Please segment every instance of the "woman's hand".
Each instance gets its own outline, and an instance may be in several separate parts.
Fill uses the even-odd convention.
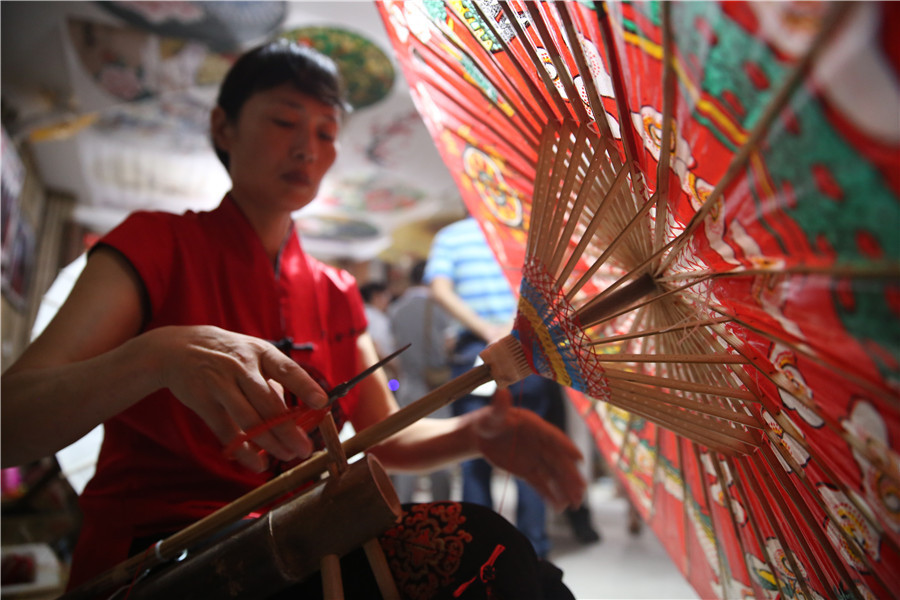
[[[182,326],[157,329],[149,332],[161,346],[160,387],[167,387],[179,400],[202,418],[224,446],[241,433],[283,414],[288,410],[283,398],[282,389],[289,390],[311,408],[321,408],[327,403],[327,395],[305,371],[271,344],[258,338],[230,332],[211,326]],[[314,447],[302,428],[289,421],[278,425],[256,437],[253,442],[244,442],[233,455],[241,464],[256,472],[264,470],[268,463],[260,449],[284,461],[309,457]]]
[[[581,452],[561,430],[546,421],[532,411],[512,406],[512,395],[508,388],[496,391],[491,406],[480,410],[474,425],[478,448],[487,460],[497,467],[525,480],[547,499],[558,510],[580,505],[584,497],[586,484],[577,467],[577,463],[583,459]]]

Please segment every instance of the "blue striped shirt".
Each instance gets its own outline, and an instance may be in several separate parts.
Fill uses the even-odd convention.
[[[429,283],[434,279],[441,276],[451,278],[456,294],[482,318],[497,324],[507,324],[514,318],[517,306],[516,298],[493,253],[488,244],[477,220],[470,217],[445,227],[438,232],[433,241],[425,272],[425,281]]]

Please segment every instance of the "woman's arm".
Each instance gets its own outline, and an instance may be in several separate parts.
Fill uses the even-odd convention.
[[[142,319],[141,296],[142,284],[127,261],[111,249],[100,248],[93,252],[78,282],[52,322],[2,376],[2,465],[20,464],[51,454],[158,389],[167,388],[202,418],[225,445],[243,430],[286,412],[282,397],[269,382],[275,380],[314,407],[325,403],[325,393],[301,368],[263,340],[204,326],[158,328],[140,335]],[[285,460],[308,455],[312,448],[307,437],[294,425],[287,422],[256,440],[256,445],[244,444],[235,457],[249,469],[260,470],[264,466],[258,453],[259,447]]]
[[[450,464],[482,456],[498,467],[526,480],[557,508],[581,504],[586,485],[576,465],[584,457],[564,433],[531,411],[512,407],[512,399],[508,390],[501,390],[495,397],[493,405],[458,417],[439,419],[421,419],[370,450],[389,470],[418,472],[434,470]],[[354,427],[360,431],[388,416],[398,409],[382,372],[377,372],[359,384],[362,399],[353,420]],[[358,340],[359,371],[376,361],[373,344],[366,334]]]
[[[118,255],[108,250],[99,249],[92,255],[66,301],[46,329],[2,376],[2,457],[4,465],[22,463],[45,456],[78,439],[97,425],[157,388],[152,367],[145,364],[151,357],[142,350],[140,342],[124,344],[139,332],[142,318],[138,283],[132,270]]]

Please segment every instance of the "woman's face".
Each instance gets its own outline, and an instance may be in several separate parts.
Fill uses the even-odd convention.
[[[290,211],[302,208],[315,198],[322,179],[336,159],[338,145],[339,115],[337,108],[299,91],[290,84],[283,84],[277,87],[255,93],[243,105],[236,122],[229,121],[219,107],[214,110],[212,118],[213,133],[217,146],[229,154],[229,172],[232,182],[232,191],[237,200],[259,206],[264,203],[272,209]]]

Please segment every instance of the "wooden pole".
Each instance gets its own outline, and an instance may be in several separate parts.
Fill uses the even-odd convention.
[[[328,554],[323,557],[321,561],[321,569],[323,592],[323,600],[343,600],[344,597],[340,564],[340,557],[335,554]]]

